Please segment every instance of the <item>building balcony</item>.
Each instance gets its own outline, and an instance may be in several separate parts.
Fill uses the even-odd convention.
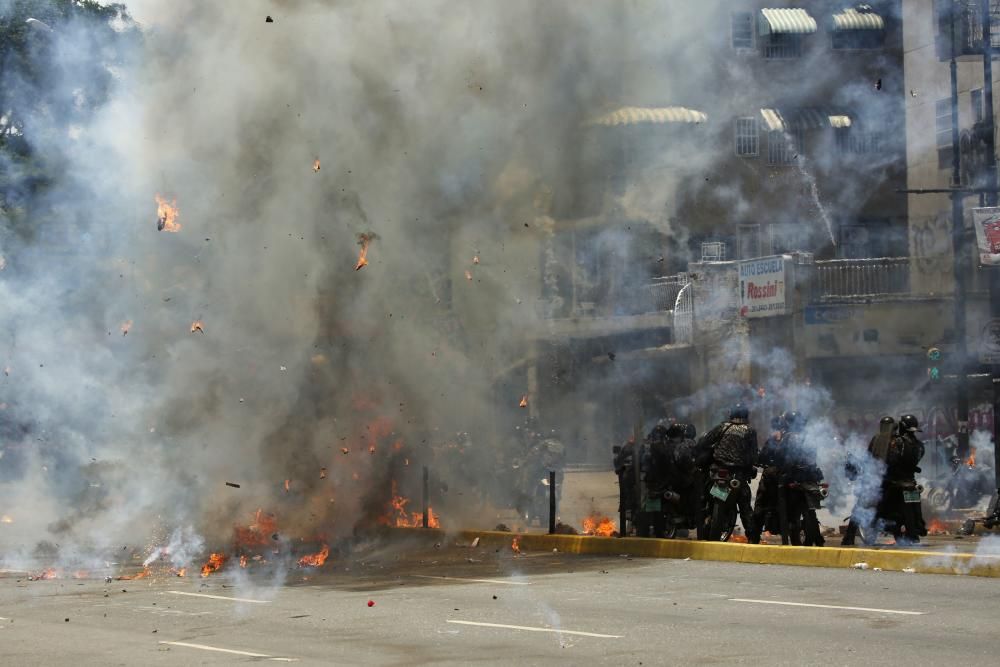
[[[887,258],[843,259],[815,261],[815,277],[812,283],[812,301],[819,302],[850,301],[910,294],[910,257],[889,257]]]

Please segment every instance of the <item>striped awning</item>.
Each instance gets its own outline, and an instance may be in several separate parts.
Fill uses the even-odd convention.
[[[851,126],[852,120],[850,115],[825,109],[811,108],[800,108],[783,111],[773,108],[762,108],[761,113],[765,126],[769,131],[809,130],[821,129],[826,127],[837,128],[847,128]]]
[[[883,18],[872,10],[869,5],[860,5],[856,8],[846,8],[839,13],[833,14],[833,26],[834,30],[885,30],[885,23]]]
[[[763,8],[761,12],[761,18],[760,25],[762,34],[810,34],[817,32],[817,22],[808,13],[805,9],[795,8]]]
[[[708,117],[704,112],[684,107],[624,107],[590,120],[588,124],[608,126],[631,125],[646,123],[654,124],[681,123],[697,124],[706,122]]]

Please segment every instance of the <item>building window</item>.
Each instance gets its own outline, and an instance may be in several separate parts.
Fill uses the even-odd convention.
[[[751,259],[761,256],[760,224],[744,224],[739,226],[738,245],[738,259]]]
[[[801,56],[801,36],[798,34],[786,33],[771,33],[764,38],[763,49],[763,57],[770,59],[795,58]]]
[[[787,132],[778,130],[768,132],[768,164],[774,166],[788,166],[796,163],[802,144],[802,135],[801,130],[791,130]]]
[[[970,90],[970,102],[973,121],[977,124],[982,123],[984,119],[983,90],[980,88]]]
[[[883,47],[885,34],[883,30],[866,29],[864,30],[835,30],[832,34],[832,48],[838,50],[865,49],[878,49]]]
[[[882,152],[882,134],[877,132],[864,132],[854,128],[836,128],[835,133],[835,142],[839,153],[843,155],[850,154],[856,154],[861,155],[878,153]]]
[[[744,117],[736,119],[735,126],[735,147],[737,156],[744,157],[756,157],[759,153],[759,140],[757,122],[756,117]]]
[[[732,46],[736,49],[753,49],[754,19],[752,12],[734,12],[731,16]]]
[[[952,125],[951,98],[945,98],[935,102],[935,114],[936,144],[938,155],[938,169],[944,169],[951,167],[952,157]]]
[[[701,251],[702,261],[726,261],[726,246],[725,242],[717,241],[710,241],[701,243]]]

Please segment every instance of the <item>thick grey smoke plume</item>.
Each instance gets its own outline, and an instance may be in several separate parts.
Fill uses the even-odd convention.
[[[535,243],[546,235],[546,217],[601,179],[576,150],[587,118],[625,102],[667,105],[683,86],[635,100],[627,78],[630,45],[650,42],[641,35],[623,33],[620,7],[573,3],[270,2],[233,2],[141,2],[137,7],[157,19],[122,57],[104,64],[110,99],[69,129],[41,118],[23,138],[61,163],[61,178],[27,203],[30,233],[14,234],[6,210],[2,252],[8,266],[0,278],[4,420],[20,447],[0,486],[0,511],[12,519],[1,538],[11,552],[30,553],[39,542],[97,550],[162,534],[186,545],[228,540],[234,524],[251,524],[258,506],[277,513],[282,528],[309,537],[343,534],[380,513],[392,479],[404,482],[450,433],[474,433],[473,474],[491,475],[495,447],[518,417],[516,395],[495,395],[497,374],[527,355],[542,275]],[[53,72],[87,51],[94,24],[53,25]],[[657,40],[674,24],[689,32],[694,10],[654,10]],[[157,231],[156,195],[177,204],[179,232]],[[359,235],[374,232],[365,267],[356,270]],[[677,69],[695,78],[697,67],[678,50]]]

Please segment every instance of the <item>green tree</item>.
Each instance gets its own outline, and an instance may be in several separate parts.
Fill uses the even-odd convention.
[[[122,71],[141,40],[140,30],[121,3],[102,3],[95,0],[0,0],[0,216],[1,232],[25,232],[24,218],[32,216],[40,195],[59,180],[64,148],[69,140],[71,128],[83,125],[107,100],[115,81],[116,71]]]

